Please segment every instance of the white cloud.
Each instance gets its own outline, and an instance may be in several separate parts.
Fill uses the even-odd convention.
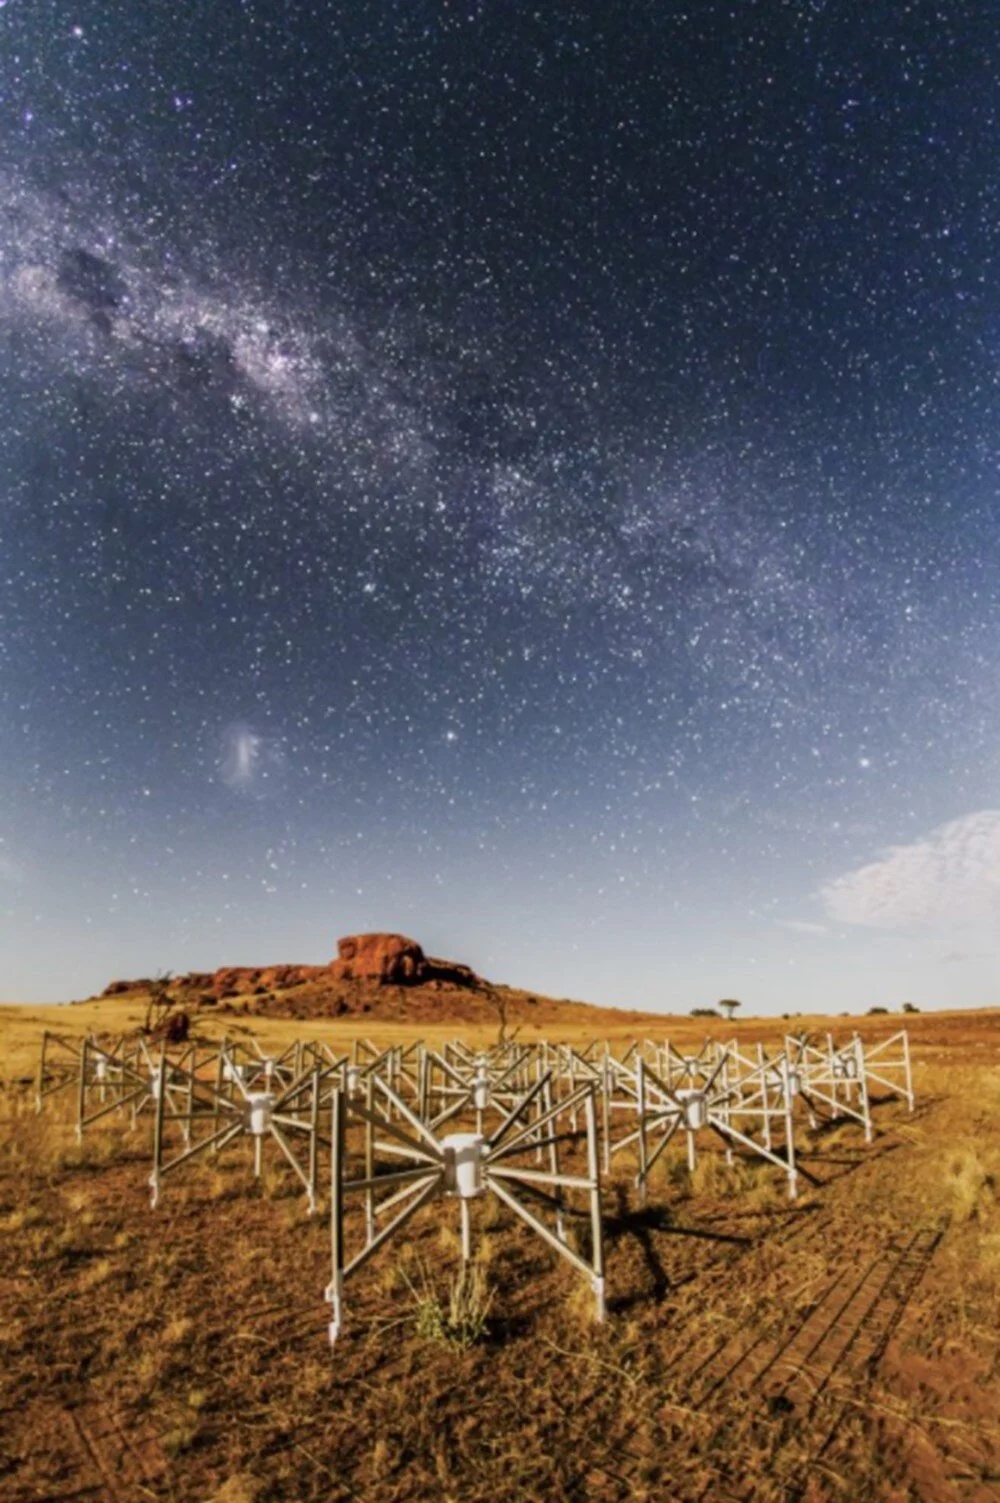
[[[827,926],[823,924],[804,920],[783,919],[777,921],[780,927],[795,933],[816,936],[826,935],[830,932]]]
[[[822,888],[820,894],[830,920],[881,929],[899,929],[1000,919],[1000,810],[982,810],[941,825],[913,844],[890,847],[878,860],[839,877]]]

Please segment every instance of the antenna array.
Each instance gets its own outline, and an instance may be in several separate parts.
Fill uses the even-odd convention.
[[[42,1038],[35,1094],[37,1111],[56,1095],[75,1093],[76,1136],[115,1116],[136,1132],[144,1118],[151,1123],[151,1205],[158,1206],[166,1180],[186,1173],[195,1162],[241,1144],[249,1145],[253,1178],[259,1181],[267,1148],[288,1167],[305,1193],[310,1214],[317,1209],[321,1183],[329,1185],[331,1341],[345,1326],[345,1286],[422,1211],[445,1217],[457,1205],[462,1262],[472,1257],[474,1203],[491,1198],[588,1282],[598,1320],[606,1311],[601,1195],[603,1178],[626,1161],[643,1205],[655,1184],[654,1171],[673,1144],[682,1144],[689,1172],[708,1143],[720,1144],[730,1164],[737,1156],[777,1170],[793,1199],[798,1190],[796,1132],[836,1120],[859,1125],[867,1143],[874,1137],[872,1102],[887,1093],[915,1107],[909,1046],[905,1029],[878,1044],[788,1036],[779,1050],[709,1041],[695,1054],[646,1038],[617,1053],[596,1039],[584,1046],[511,1040],[476,1051],[457,1038],[434,1049],[420,1043],[383,1047],[361,1038],[342,1056],[325,1043],[298,1040],[279,1054],[266,1055],[255,1041],[151,1046],[143,1036],[72,1039],[46,1031]]]

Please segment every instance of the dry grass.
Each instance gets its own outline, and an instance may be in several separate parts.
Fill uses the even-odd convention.
[[[623,1164],[606,1194],[610,1320],[595,1327],[589,1293],[571,1270],[491,1203],[475,1207],[476,1283],[456,1293],[457,1215],[431,1207],[349,1287],[348,1326],[332,1356],[326,1341],[327,1234],[323,1216],[309,1219],[283,1170],[269,1164],[263,1187],[253,1187],[247,1158],[237,1149],[169,1184],[156,1214],[147,1209],[148,1138],[111,1121],[76,1146],[66,1112],[36,1117],[15,1080],[30,1073],[44,1010],[33,1034],[19,1011],[10,1022],[0,1126],[0,1321],[5,1347],[0,1389],[0,1499],[163,1500],[168,1503],[267,1503],[531,1500],[706,1500],[983,1503],[1000,1495],[1000,1221],[996,1015],[913,1019],[918,1113],[886,1101],[875,1108],[879,1134],[869,1149],[851,1127],[800,1136],[801,1162],[812,1178],[793,1207],[771,1173],[706,1152],[692,1181],[677,1157],[659,1167],[646,1212],[639,1209]],[[443,1323],[474,1319],[476,1339],[452,1341],[418,1325],[412,1287],[432,1295]],[[670,1033],[693,1044],[702,1032],[682,1023]],[[883,1037],[898,1019],[864,1023]]]
[[[461,1265],[450,1275],[443,1295],[427,1262],[418,1262],[412,1273],[402,1269],[402,1276],[414,1304],[413,1332],[417,1337],[464,1351],[485,1339],[489,1332],[489,1315],[496,1291],[490,1284],[484,1263],[478,1260],[467,1266]]]

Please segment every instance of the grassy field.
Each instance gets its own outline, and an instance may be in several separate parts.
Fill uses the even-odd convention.
[[[596,1327],[581,1279],[491,1201],[474,1204],[477,1278],[492,1298],[483,1335],[465,1349],[445,1341],[428,1313],[446,1300],[458,1263],[457,1212],[449,1202],[430,1206],[349,1285],[349,1325],[332,1354],[327,1341],[328,1221],[309,1217],[293,1177],[273,1158],[255,1187],[243,1145],[169,1183],[157,1212],[148,1209],[149,1124],[132,1133],[113,1121],[75,1144],[68,1099],[36,1117],[28,1086],[42,1030],[124,1029],[142,1018],[134,1001],[0,1010],[0,1498],[249,1503],[554,1500],[959,1500],[980,1503],[1000,1498],[1000,1220],[994,1196],[1000,1167],[1000,1013],[930,1014],[909,1019],[918,1109],[878,1102],[874,1143],[845,1122],[798,1136],[805,1192],[791,1204],[773,1170],[706,1155],[690,1178],[680,1153],[659,1165],[647,1207],[640,1210],[624,1163],[605,1186],[609,1321]],[[604,1013],[600,1032],[617,1043],[643,1035],[688,1046],[733,1027],[664,1017],[619,1021]],[[251,1021],[266,1046],[312,1035],[344,1044],[358,1023]],[[547,1018],[547,1036],[592,1036],[593,1015]],[[780,1040],[781,1020],[743,1020],[735,1029],[743,1040]],[[855,1020],[795,1019],[787,1027],[849,1034]],[[886,1037],[900,1018],[861,1019],[864,1037]],[[417,1030],[372,1026],[381,1043],[413,1038]],[[445,1023],[418,1032],[438,1042],[456,1031]]]

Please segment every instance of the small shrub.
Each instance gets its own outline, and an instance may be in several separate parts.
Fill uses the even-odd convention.
[[[183,1417],[161,1436],[160,1444],[168,1457],[175,1459],[192,1449],[198,1437],[199,1431],[197,1420],[193,1417]]]
[[[951,1197],[953,1218],[958,1223],[980,1220],[986,1207],[992,1199],[993,1181],[977,1150],[970,1146],[957,1149],[948,1163],[946,1182]]]
[[[162,1330],[161,1339],[165,1344],[173,1346],[185,1344],[191,1335],[193,1328],[193,1320],[188,1317],[179,1315],[172,1318]]]
[[[248,1473],[239,1473],[229,1477],[212,1496],[210,1503],[257,1503],[264,1488],[263,1482]]]
[[[83,1270],[79,1279],[79,1287],[84,1290],[90,1290],[96,1288],[113,1277],[115,1269],[109,1259],[98,1258],[87,1265]]]
[[[416,1283],[404,1269],[400,1271],[409,1289],[415,1305],[415,1328],[417,1336],[465,1351],[488,1334],[488,1316],[493,1303],[494,1291],[488,1283],[484,1269],[480,1265],[463,1264],[450,1281],[445,1304],[436,1290],[425,1266],[419,1265],[416,1271]]]

